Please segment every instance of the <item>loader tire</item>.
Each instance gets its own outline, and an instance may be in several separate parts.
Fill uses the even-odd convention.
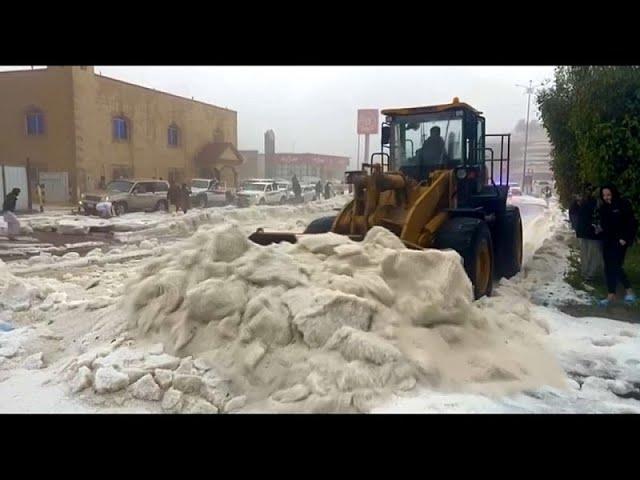
[[[493,285],[494,265],[494,254],[490,229],[486,222],[477,218],[457,217],[449,220],[438,231],[435,238],[434,247],[438,249],[453,249],[462,257],[464,268],[472,284],[475,299],[491,295]]]
[[[523,255],[523,239],[521,215],[517,206],[508,205],[505,214],[497,218],[496,223],[496,236],[495,240],[496,246],[496,268],[497,278],[510,278],[515,275],[521,270]]]
[[[326,233],[330,231],[336,216],[325,216],[317,219],[311,222],[306,228],[303,233],[308,234],[315,234]]]

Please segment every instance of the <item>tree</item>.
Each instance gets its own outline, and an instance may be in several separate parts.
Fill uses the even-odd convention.
[[[582,183],[587,181],[597,185],[608,182],[615,183],[623,194],[631,199],[634,206],[640,207],[640,67],[579,66],[575,67],[558,67],[555,72],[553,85],[541,91],[537,98],[543,124],[553,145],[552,166],[561,202],[566,206],[574,193],[578,192]]]

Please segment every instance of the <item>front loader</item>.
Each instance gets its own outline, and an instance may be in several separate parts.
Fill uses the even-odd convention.
[[[507,204],[509,184],[510,134],[485,134],[485,118],[472,107],[454,98],[453,103],[433,106],[384,110],[385,119],[381,134],[381,152],[372,155],[370,164],[363,165],[363,170],[346,172],[347,182],[353,185],[353,197],[336,216],[320,218],[310,223],[302,235],[332,232],[348,236],[355,241],[362,240],[369,229],[379,225],[396,234],[409,248],[454,249],[462,257],[465,269],[473,285],[475,298],[491,294],[494,279],[513,276],[520,271],[522,262],[522,226],[519,208]],[[267,232],[260,229],[249,237],[252,242],[263,245],[284,241],[295,243],[300,234],[284,232]],[[487,137],[495,138],[494,144],[499,145],[499,157],[493,148],[485,147]],[[381,158],[379,163],[372,163],[375,157]]]

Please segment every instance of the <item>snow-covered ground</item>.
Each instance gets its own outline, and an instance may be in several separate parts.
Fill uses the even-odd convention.
[[[114,394],[94,395],[85,390],[77,394],[70,393],[68,381],[73,385],[84,380],[78,369],[81,354],[98,356],[87,363],[118,362],[121,356],[159,357],[156,344],[145,343],[127,334],[122,303],[136,286],[127,282],[138,277],[149,260],[180,250],[183,241],[200,227],[235,222],[247,234],[259,227],[283,231],[301,231],[309,221],[319,216],[332,214],[346,199],[337,198],[302,206],[257,207],[244,209],[218,208],[190,211],[187,215],[135,214],[108,220],[56,215],[36,215],[29,219],[29,227],[36,231],[54,226],[76,232],[88,231],[91,222],[112,227],[124,245],[104,252],[98,248],[83,257],[71,254],[57,258],[45,253],[27,260],[0,264],[0,398],[0,412],[161,412],[159,402],[135,400]],[[566,387],[538,387],[512,393],[483,391],[479,393],[449,386],[427,387],[421,384],[403,393],[396,392],[384,402],[374,407],[372,412],[640,412],[638,397],[640,386],[640,330],[638,325],[599,318],[574,318],[560,312],[556,307],[566,301],[585,302],[585,296],[569,287],[563,280],[571,232],[567,228],[564,217],[554,203],[547,210],[545,201],[521,197],[512,202],[520,207],[525,225],[525,264],[522,272],[514,278],[500,282],[494,297],[476,302],[476,307],[505,331],[517,336],[528,330],[511,329],[512,311],[531,320],[534,328],[541,331],[540,342],[567,375]],[[106,379],[117,384],[123,373],[110,371],[113,378]],[[17,328],[2,333],[2,321]],[[141,378],[142,372],[128,371],[129,377]],[[103,357],[95,353],[97,347],[104,349]]]

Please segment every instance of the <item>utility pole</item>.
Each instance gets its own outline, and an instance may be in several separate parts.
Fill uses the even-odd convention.
[[[530,111],[530,104],[531,96],[534,91],[531,80],[529,80],[529,86],[517,85],[515,86],[519,87],[524,88],[528,96],[527,109],[525,129],[525,136],[524,155],[523,162],[522,185],[522,189],[523,193],[527,193],[525,184],[526,176],[526,164],[527,160],[528,140],[529,119]]]

